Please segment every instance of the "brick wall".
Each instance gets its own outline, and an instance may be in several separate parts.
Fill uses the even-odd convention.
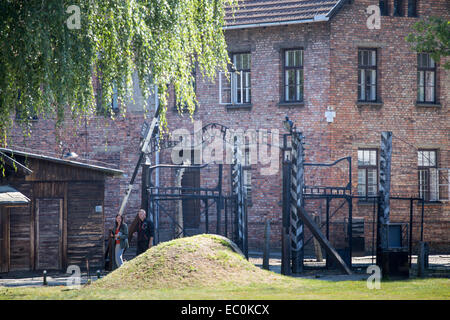
[[[379,2],[362,0],[345,5],[330,21],[295,25],[226,31],[229,52],[251,52],[252,108],[232,108],[219,104],[219,82],[197,77],[198,110],[192,118],[205,124],[216,122],[233,129],[278,129],[281,135],[285,133],[282,122],[287,114],[306,137],[306,162],[331,162],[341,157],[352,156],[352,191],[356,194],[358,177],[357,168],[357,148],[380,146],[380,131],[393,131],[392,194],[404,196],[417,196],[417,148],[439,148],[439,166],[450,167],[448,106],[450,97],[450,74],[438,66],[438,94],[440,107],[416,107],[416,54],[410,50],[404,38],[417,18],[399,17],[382,17],[380,30],[369,30],[366,26],[366,7]],[[95,118],[85,126],[83,120],[78,124],[67,121],[70,131],[62,135],[59,145],[55,137],[54,125],[51,120],[40,120],[34,123],[32,136],[25,139],[19,129],[13,130],[10,145],[21,145],[36,150],[60,153],[65,146],[79,154],[115,165],[126,172],[127,176],[108,180],[106,185],[105,204],[106,215],[105,230],[111,227],[138,157],[139,132],[145,117],[137,103],[130,106],[125,119],[119,118],[113,121]],[[249,246],[251,250],[262,250],[264,221],[271,218],[272,247],[280,249],[282,184],[281,163],[277,174],[268,176],[261,173],[262,164],[253,164],[252,169],[253,204],[249,209]],[[382,105],[357,105],[357,50],[364,47],[377,48],[379,55],[378,76]],[[280,105],[283,79],[282,57],[283,49],[304,48],[304,105]],[[446,204],[425,204],[424,227],[424,238],[436,252],[449,250],[449,229],[450,205]],[[346,178],[347,168],[343,166],[331,170],[307,168],[306,181],[321,184],[342,186]],[[333,245],[345,247],[347,204],[332,217],[330,231]],[[366,249],[371,251],[373,206],[353,201],[353,217],[365,217]],[[419,17],[434,15],[449,17],[449,8],[446,0],[419,1]],[[194,125],[188,116],[180,116],[173,109],[174,101],[168,107],[169,129],[174,130],[182,127],[194,133]],[[132,219],[140,204],[140,174],[126,210],[126,215]],[[217,182],[217,165],[211,165],[201,173],[201,187],[214,186]],[[406,221],[409,217],[409,203],[397,203],[393,204],[392,220]],[[307,208],[325,221],[325,201],[308,201]],[[415,202],[414,221],[414,241],[420,238],[421,209]],[[169,170],[161,173],[161,185],[174,185],[175,171]],[[162,213],[160,222],[165,228],[165,238],[170,238],[173,228],[170,218]],[[230,193],[230,168],[224,164],[224,193]],[[324,114],[329,106],[337,113],[333,123],[328,123]],[[161,152],[161,163],[171,163],[170,150]],[[215,206],[209,209],[210,230],[214,230]],[[176,203],[166,204],[166,210],[174,214]],[[341,203],[336,200],[331,203],[330,212],[336,210]],[[308,230],[304,239],[310,238]]]

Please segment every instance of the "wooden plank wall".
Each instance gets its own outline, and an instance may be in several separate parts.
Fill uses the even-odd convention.
[[[36,232],[36,204],[39,199],[53,199],[61,202],[61,215],[60,219],[61,237],[60,242],[62,249],[60,266],[63,271],[68,265],[75,264],[84,269],[86,265],[86,256],[89,260],[90,266],[103,267],[104,259],[104,183],[105,175],[97,171],[82,168],[78,168],[46,161],[28,158],[26,162],[28,167],[33,170],[33,174],[25,177],[11,176],[7,180],[1,179],[2,184],[8,184],[17,189],[31,199],[31,203],[28,207],[16,208],[11,208],[10,215],[10,271],[19,270],[37,270],[37,244],[38,238]],[[95,206],[102,206],[101,212],[95,213]]]
[[[0,272],[8,272],[9,270],[9,213],[9,209],[4,206],[0,206]]]
[[[35,203],[36,229],[36,263],[37,269],[58,270],[62,269],[62,221],[63,199],[53,198],[38,198]]]
[[[33,173],[25,177],[26,181],[50,181],[54,182],[61,181],[102,181],[105,177],[103,173],[89,169],[79,167],[75,167],[52,162],[29,158],[25,161],[28,163],[28,167],[33,170]],[[25,160],[20,161],[24,162]]]
[[[103,265],[104,243],[104,216],[103,212],[95,213],[95,206],[103,206],[104,198],[104,182],[91,182],[89,183],[79,182],[68,183],[68,196],[67,233],[67,252],[68,264],[75,264],[84,268],[88,257],[90,266],[100,267]]]
[[[10,271],[23,270],[31,270],[31,256],[30,237],[31,227],[30,223],[31,217],[31,212],[29,207],[14,207],[10,209]]]

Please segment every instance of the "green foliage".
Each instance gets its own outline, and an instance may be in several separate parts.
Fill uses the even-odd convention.
[[[429,21],[419,21],[413,27],[417,34],[409,34],[405,39],[412,44],[412,49],[420,53],[423,52],[429,52],[434,61],[439,62],[441,58],[450,56],[450,22],[438,17],[430,17]],[[444,69],[450,69],[450,61],[447,61],[444,65]]]
[[[191,71],[196,65],[202,76],[213,79],[218,70],[225,70],[229,62],[223,30],[225,6],[235,7],[236,0],[47,0],[2,0],[0,4],[0,131],[4,145],[12,125],[13,116],[17,111],[17,120],[26,128],[34,116],[54,118],[58,126],[62,125],[66,112],[76,119],[81,115],[93,115],[97,110],[92,77],[100,79],[102,94],[99,98],[102,106],[110,104],[114,86],[121,102],[132,96],[132,75],[137,72],[140,87],[146,100],[155,84],[158,89],[162,106],[161,121],[165,128],[169,85],[173,85],[178,105],[186,105],[192,115],[196,100]],[[72,19],[74,12],[67,9],[73,4],[80,8],[80,29],[68,28],[68,20]],[[125,116],[125,108],[121,108],[121,113]],[[107,115],[113,117],[112,111]]]

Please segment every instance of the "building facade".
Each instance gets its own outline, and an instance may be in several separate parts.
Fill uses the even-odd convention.
[[[180,129],[193,133],[207,123],[219,123],[232,130],[242,130],[249,135],[270,135],[271,149],[281,146],[285,130],[282,123],[287,115],[305,137],[305,156],[308,163],[329,163],[344,157],[351,157],[351,187],[354,195],[367,196],[352,203],[353,219],[359,222],[356,232],[362,240],[359,250],[367,254],[373,250],[374,222],[374,205],[370,198],[378,193],[381,131],[392,131],[393,141],[391,191],[393,196],[425,198],[423,220],[420,202],[414,201],[412,237],[415,243],[421,239],[430,243],[431,252],[449,252],[450,206],[448,200],[448,169],[450,165],[449,121],[450,73],[442,67],[444,61],[435,62],[426,54],[416,54],[405,40],[415,22],[433,16],[449,19],[449,3],[445,0],[422,1],[370,0],[346,1],[272,1],[247,0],[241,2],[240,11],[227,18],[226,38],[232,64],[229,75],[219,74],[214,82],[196,76],[197,109],[192,118],[179,115],[173,98],[168,107],[169,129],[173,132]],[[100,118],[82,120],[73,125],[73,132],[61,136],[58,145],[52,120],[36,120],[33,124],[33,135],[25,138],[18,129],[12,136],[11,145],[58,153],[66,146],[86,158],[114,164],[127,174],[122,178],[108,179],[105,188],[105,231],[111,226],[138,158],[139,133],[145,118],[137,88],[137,102],[128,105],[126,118],[107,120]],[[262,250],[265,219],[271,222],[271,243],[273,248],[281,248],[282,186],[282,152],[271,150],[277,161],[269,174],[262,169],[271,166],[265,157],[259,157],[259,144],[255,154],[250,142],[243,150],[246,162],[244,178],[249,201],[248,214],[249,250]],[[329,204],[332,217],[329,231],[332,244],[338,248],[345,247],[348,221],[348,205],[335,200]],[[349,169],[343,165],[329,170],[305,169],[305,184],[339,186],[345,184]],[[411,203],[398,200],[391,203],[392,210],[391,219],[395,222],[409,222]],[[211,165],[200,174],[198,183],[203,187],[213,187],[217,181],[217,168]],[[306,204],[308,211],[322,223],[325,218],[325,201],[309,199]],[[126,214],[132,219],[140,206],[140,177],[127,205]],[[168,170],[160,173],[161,185],[176,185],[177,172]],[[189,226],[201,233],[205,218],[199,204],[196,213],[189,213],[197,222]],[[159,156],[160,163],[173,163],[173,150],[163,150]],[[230,192],[230,172],[224,157],[224,192]],[[173,228],[168,216],[160,220],[167,232],[160,239],[170,238]],[[221,159],[208,148],[202,159],[218,163]],[[376,12],[371,6],[381,9],[380,24],[373,16]],[[164,209],[173,213],[177,204],[170,204]],[[210,208],[211,219],[214,223],[214,208]],[[306,230],[305,241],[311,237]]]

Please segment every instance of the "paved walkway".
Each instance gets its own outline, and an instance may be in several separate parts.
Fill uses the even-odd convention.
[[[13,287],[25,286],[27,287],[42,286],[44,279],[42,272],[34,272],[23,271],[19,272],[12,272],[5,274],[0,274],[0,286]],[[51,271],[47,273],[47,286],[67,286],[70,275],[66,273],[60,272],[51,272]],[[88,276],[86,272],[81,274],[80,284],[86,284],[88,281]],[[90,276],[91,281],[97,280],[97,275],[91,273]],[[101,277],[107,274],[106,272],[102,272]]]

